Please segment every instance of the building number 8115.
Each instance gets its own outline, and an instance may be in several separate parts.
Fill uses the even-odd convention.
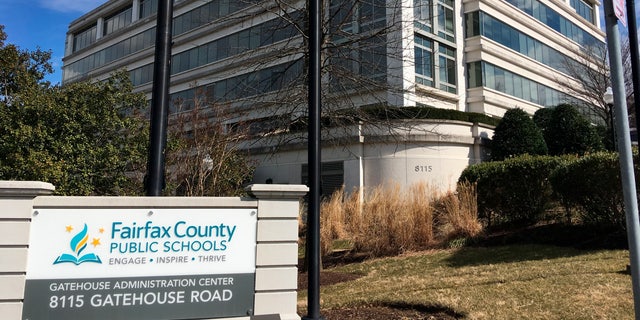
[[[417,172],[432,172],[433,168],[434,167],[430,165],[426,166],[418,165],[414,167],[414,171]]]

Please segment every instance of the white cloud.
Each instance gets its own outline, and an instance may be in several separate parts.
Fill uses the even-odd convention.
[[[64,12],[73,12],[86,13],[104,3],[108,0],[39,0],[40,5],[46,8],[57,11]]]

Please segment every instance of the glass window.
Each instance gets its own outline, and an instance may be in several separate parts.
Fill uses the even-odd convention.
[[[254,95],[283,89],[293,85],[299,78],[302,72],[301,59],[292,63],[288,63],[229,78],[204,86],[174,93],[171,96],[171,100],[182,104],[187,107],[193,103],[194,92],[201,90],[205,91],[208,99],[212,99],[219,102],[248,97]]]
[[[505,81],[504,79],[505,85],[505,92],[510,95],[514,95],[515,97],[514,90],[514,74],[511,72],[506,71],[505,74]]]
[[[444,39],[451,41],[455,41],[455,30],[454,12],[452,6],[446,5],[451,1],[446,1],[440,0],[438,6],[438,36]]]
[[[565,72],[567,63],[578,63],[574,59],[567,56],[539,41],[530,37],[527,35],[500,21],[488,14],[483,12],[474,12],[479,15],[480,23],[486,26],[481,31],[481,35],[497,42],[513,50],[529,57],[561,72]],[[475,13],[467,13],[467,20],[470,20],[469,16]]]
[[[518,52],[525,55],[528,55],[528,41],[529,37],[522,33],[518,33]]]
[[[271,37],[265,37],[261,39],[264,30],[284,22],[280,19],[275,19],[231,35],[194,48],[190,51],[176,54],[172,58],[172,73],[181,72],[229,57],[232,54],[245,52],[263,45],[271,45],[275,39]],[[155,28],[152,28],[97,52],[92,55],[71,64],[65,66],[65,80],[69,80],[79,76],[85,75],[92,69],[99,68],[110,62],[144,49],[151,47],[155,41]],[[295,36],[296,32],[290,25],[286,25],[287,32],[275,32],[271,29],[265,34],[279,34],[279,38],[285,39],[286,36]],[[374,54],[375,60],[386,67],[386,60],[382,61],[386,55]],[[382,51],[386,54],[386,47],[382,46]],[[377,47],[373,47],[375,52],[379,51]],[[208,4],[207,7],[213,8]]]
[[[189,64],[188,69],[192,69],[198,67],[199,58],[198,57],[199,52],[199,48],[196,48],[189,50]]]
[[[223,59],[228,57],[229,55],[229,41],[228,37],[220,38],[217,42],[217,55],[218,59]]]
[[[182,55],[176,54],[172,56],[171,61],[171,74],[175,74],[179,72],[180,72],[181,56]]]
[[[350,5],[347,5],[345,1],[330,0],[330,15],[331,19],[330,23],[331,27],[331,30],[335,31],[340,30],[346,32],[351,32],[353,28],[353,11]]]
[[[414,47],[414,58],[416,78],[417,83],[429,86],[452,93],[456,93],[456,70],[455,49],[451,47],[433,41],[423,36],[416,34],[414,37],[415,46]],[[434,53],[437,46],[437,58]]]
[[[485,73],[484,75],[485,81],[485,86],[489,88],[494,89],[496,88],[495,73],[495,67],[491,64],[485,63],[483,64]]]
[[[504,69],[496,67],[494,72],[496,73],[494,74],[495,84],[494,89],[499,91],[501,92],[505,92],[505,82]]]
[[[97,27],[98,26],[94,25],[82,31],[75,34],[73,38],[73,52],[80,50],[92,44],[96,41],[97,31]]]
[[[214,41],[214,42],[209,43],[207,47],[208,48],[207,53],[207,61],[209,62],[213,62],[218,60],[217,51],[217,42]]]
[[[441,87],[446,85],[448,91],[452,86],[455,87],[456,81],[455,51],[455,50],[444,45],[440,44],[439,47],[440,71],[440,82],[445,84],[441,84]]]
[[[419,21],[427,26],[431,26],[432,22],[432,0],[414,0],[414,19]]]
[[[528,81],[528,79],[521,78],[522,82],[522,86],[523,88],[522,93],[523,93],[521,98],[527,101],[533,102],[533,100],[531,98],[531,92],[530,81]]]
[[[466,14],[466,30],[465,28],[466,37],[472,37],[477,36],[481,34],[480,27],[480,17],[479,19],[480,11],[476,11]]]
[[[533,17],[557,31],[586,48],[597,46],[601,46],[603,42],[592,35],[587,31],[580,28],[574,23],[553,10],[538,0],[504,0],[517,7]],[[587,21],[594,23],[593,14],[593,8],[580,0],[571,0],[572,7],[576,8],[576,12],[587,11],[591,11],[591,13],[585,13]],[[578,9],[582,7],[580,3],[585,4],[585,9]]]
[[[131,24],[132,20],[132,7],[130,6],[109,17],[104,19],[104,36],[126,27]]]
[[[152,15],[156,13],[157,11],[158,0],[140,0],[139,18],[142,19]]]
[[[529,85],[530,97],[529,101],[533,102],[534,103],[539,104],[538,93],[538,84],[532,81],[526,81],[528,84]]]
[[[514,75],[512,76],[513,80],[513,96],[523,99],[523,88],[522,79],[520,76]]]
[[[481,63],[479,62],[472,62],[474,63],[469,63],[467,67],[468,71],[468,82],[469,80],[468,87],[471,88],[479,87],[483,86],[482,80],[482,76]]]
[[[251,28],[249,45],[249,49],[255,49],[259,47],[261,42],[261,36],[260,31],[261,33],[261,28],[259,27],[255,27]]]
[[[251,34],[251,29],[245,29],[238,34],[238,49],[239,53],[245,52],[245,51],[249,50],[250,46]]]
[[[198,52],[198,60],[196,65],[198,66],[202,66],[208,63],[208,45],[204,44],[206,45],[200,46],[201,47],[197,48]]]
[[[593,9],[592,5],[589,4],[582,0],[571,0],[570,2],[571,6],[575,9],[577,13],[588,21],[592,23],[594,23],[594,19],[593,18],[594,16]],[[633,0],[626,0],[629,1],[635,1]]]
[[[418,41],[416,41],[415,50],[415,68],[416,76],[421,78],[427,82],[422,84],[433,86],[433,46],[432,42],[425,38],[417,36]]]

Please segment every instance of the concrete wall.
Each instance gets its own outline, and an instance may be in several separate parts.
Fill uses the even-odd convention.
[[[257,208],[257,231],[254,317],[236,317],[228,319],[270,319],[297,320],[301,319],[296,312],[297,301],[298,223],[299,199],[308,192],[307,186],[293,185],[252,185],[247,189],[253,197],[249,198],[183,198],[161,197],[62,197],[48,196],[55,190],[51,184],[39,182],[14,182],[0,181],[0,245],[0,313],[2,319],[11,320],[22,319],[22,307],[24,295],[30,224],[31,218],[36,209],[75,208],[148,208],[152,209],[165,208]]]
[[[349,128],[341,128],[344,132],[332,132],[334,137],[342,133],[345,140],[337,145],[334,141],[325,142],[322,152],[322,162],[343,162],[344,166],[343,182],[346,190],[357,188],[372,188],[389,183],[396,183],[403,187],[409,187],[414,184],[424,182],[443,191],[453,189],[461,173],[468,165],[478,163],[487,157],[486,141],[493,136],[493,128],[489,126],[450,120],[417,120],[412,123],[407,122],[404,130],[398,127],[388,129],[394,131],[394,135],[380,128],[363,128],[359,134],[357,127]],[[308,162],[305,143],[287,148],[283,148],[276,153],[267,148],[250,152],[258,164],[254,178],[255,183],[263,183],[270,178],[276,183],[301,183],[301,165]]]

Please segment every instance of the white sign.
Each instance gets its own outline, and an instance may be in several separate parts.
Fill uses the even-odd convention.
[[[137,320],[221,318],[251,314],[254,300],[257,214],[255,210],[246,209],[39,209],[34,212],[31,226],[23,310],[23,318],[33,320],[91,319],[98,320],[122,319]]]
[[[255,273],[255,258],[257,215],[255,210],[247,209],[38,209],[32,220],[26,279],[102,278],[107,275],[111,277],[124,277],[173,275]]]
[[[625,0],[612,0],[613,4],[614,12],[619,21],[626,27],[627,26],[626,21],[626,5]]]

